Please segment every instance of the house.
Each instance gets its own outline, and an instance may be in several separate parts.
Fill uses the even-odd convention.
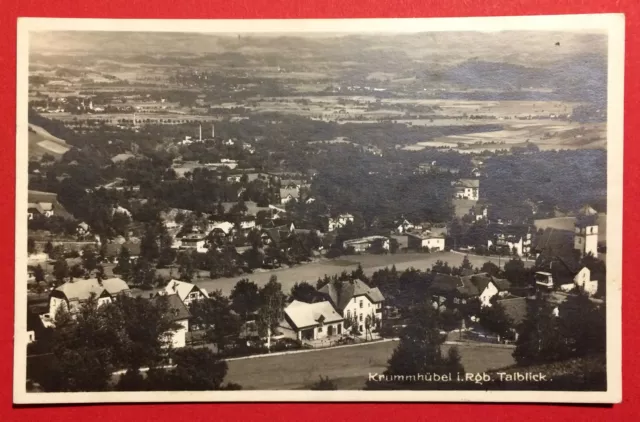
[[[441,251],[445,250],[445,235],[433,233],[429,229],[422,232],[411,231],[406,233],[408,249],[418,250]]]
[[[347,240],[343,242],[343,248],[346,249],[353,248],[356,253],[366,252],[370,249],[378,245],[382,251],[389,251],[390,247],[390,243],[389,238],[382,236],[370,236],[366,237]]]
[[[476,204],[471,208],[469,213],[470,215],[475,221],[486,220],[488,219],[488,205],[484,204]]]
[[[230,222],[226,221],[215,221],[213,222],[208,222],[207,224],[206,231],[209,233],[219,230],[226,236],[227,235],[231,232],[234,227],[234,224]]]
[[[534,278],[537,286],[539,286],[545,289],[552,289],[554,285],[553,277],[551,273],[543,271],[539,271],[534,274]]]
[[[131,212],[127,209],[121,206],[117,205],[112,208],[112,216],[116,214],[120,214],[125,215],[129,217],[131,217]]]
[[[394,228],[396,232],[401,234],[406,232],[415,228],[415,227],[412,223],[405,219],[404,219],[400,221],[396,221],[394,224]]]
[[[427,162],[419,164],[417,168],[416,173],[421,174],[426,174],[430,172],[439,173],[444,173],[457,174],[460,172],[460,168],[443,165],[439,165],[435,160],[431,162]]]
[[[209,250],[206,246],[206,236],[202,233],[197,232],[193,232],[185,235],[180,238],[180,249],[189,250],[195,250],[200,253],[205,253]]]
[[[76,232],[78,236],[85,236],[89,234],[90,230],[88,223],[82,222],[80,223],[79,223],[76,229]]]
[[[479,179],[461,179],[455,182],[451,182],[454,188],[454,198],[460,199],[479,200]]]
[[[598,255],[598,230],[597,215],[580,215],[575,222],[574,247],[579,252],[581,256],[589,255],[590,254],[596,258]]]
[[[379,328],[382,320],[382,313],[384,297],[378,288],[372,288],[359,279],[335,283],[331,282],[319,289],[319,293],[329,300],[336,309],[348,323],[348,325],[356,327],[358,332],[365,333],[368,321],[371,327]]]
[[[120,295],[131,295],[130,289],[126,282],[119,278],[112,278],[101,280],[93,278],[91,279],[79,279],[64,283],[53,290],[50,295],[49,302],[49,313],[45,318],[55,322],[56,313],[62,308],[67,310],[73,315],[79,311],[81,307],[93,294],[96,298],[99,306],[110,303]]]
[[[473,283],[470,275],[462,276],[456,276],[438,273],[433,273],[431,285],[429,286],[428,290],[435,308],[448,307],[446,308],[455,307],[468,303],[472,299],[479,297],[480,293],[477,288]]]
[[[183,303],[187,306],[194,301],[209,298],[208,294],[205,289],[200,288],[194,284],[173,279],[172,279],[163,290],[158,293],[160,295],[177,295]]]
[[[579,271],[577,272],[573,278],[573,282],[571,283],[561,285],[560,288],[563,291],[568,292],[576,289],[584,292],[591,296],[596,295],[598,288],[598,280],[591,280],[591,272],[588,267],[584,267]]]
[[[312,303],[307,303],[295,300],[284,309],[284,320],[280,325],[284,332],[291,330],[294,334],[296,339],[303,341],[306,340],[314,340],[341,335],[343,334],[343,323],[344,319],[335,309],[330,301],[324,301]]]
[[[349,223],[354,223],[354,215],[347,213],[344,214],[340,214],[334,217],[327,217],[326,223],[327,231],[330,232],[345,226]]]
[[[487,241],[487,247],[501,253],[510,255],[515,254],[519,256],[528,256],[532,251],[531,249],[533,237],[529,226],[525,225],[516,225],[518,224],[509,225],[493,224],[489,226],[489,238]]]
[[[166,310],[169,320],[176,326],[166,333],[167,339],[167,343],[164,347],[179,348],[186,347],[186,336],[190,329],[190,324],[191,314],[183,301],[178,294],[169,294],[167,295],[159,295],[153,298],[154,301],[158,303],[162,303],[162,306],[166,306]]]
[[[494,297],[500,298],[504,298],[508,296],[511,285],[509,281],[505,279],[500,279],[489,275],[485,273],[471,275],[471,281],[475,286],[479,293],[480,305],[488,307],[492,306],[491,302]]]
[[[299,188],[295,187],[291,188],[281,188],[279,189],[280,199],[280,203],[284,205],[285,204],[289,203],[291,201],[297,201],[300,191],[299,193]]]
[[[54,216],[54,210],[53,203],[49,202],[38,202],[34,203],[28,203],[28,218],[29,220],[33,219],[36,215],[40,215],[48,218]]]

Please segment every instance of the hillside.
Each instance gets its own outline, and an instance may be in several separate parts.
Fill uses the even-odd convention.
[[[41,158],[46,153],[51,155],[58,159],[72,147],[67,144],[65,140],[56,137],[52,135],[47,131],[39,126],[33,124],[29,124],[29,158]]]

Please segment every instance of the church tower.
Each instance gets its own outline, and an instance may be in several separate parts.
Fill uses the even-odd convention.
[[[578,250],[582,256],[590,254],[597,258],[598,253],[598,225],[595,215],[582,215],[578,217],[575,225],[574,240],[574,249]]]

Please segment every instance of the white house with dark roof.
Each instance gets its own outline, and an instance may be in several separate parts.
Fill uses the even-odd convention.
[[[291,330],[297,339],[302,341],[307,340],[316,340],[343,334],[343,322],[344,318],[336,311],[331,302],[327,301],[308,303],[295,300],[284,309],[284,320],[280,324],[284,331]]]
[[[173,323],[175,327],[166,333],[167,341],[164,347],[180,348],[186,346],[186,336],[190,329],[189,320],[190,322],[191,315],[187,307],[178,294],[171,294],[169,295],[159,295],[152,299],[157,303],[164,302],[163,305],[166,306],[166,310],[169,320]]]
[[[452,183],[454,188],[454,197],[460,199],[479,200],[479,184],[480,184],[478,179],[461,179],[457,181]]]
[[[379,327],[382,319],[382,305],[385,299],[378,287],[372,288],[359,279],[336,283],[328,283],[319,290],[333,305],[346,321],[347,320],[355,325],[361,333],[365,332],[367,316],[369,317],[372,326]]]
[[[431,232],[429,229],[421,232],[413,231],[406,232],[407,238],[407,244],[409,249],[419,250],[426,248],[430,251],[443,251],[445,248],[445,235]]]
[[[492,307],[492,299],[495,297],[503,299],[508,296],[511,285],[509,281],[505,279],[500,279],[489,275],[485,273],[478,274],[471,275],[471,281],[476,287],[479,293],[479,299],[482,307]]]
[[[192,302],[196,300],[205,299],[209,297],[205,289],[203,289],[194,284],[173,279],[168,284],[159,294],[162,295],[177,295],[184,304],[188,306]]]
[[[119,278],[111,278],[102,280],[94,279],[79,279],[65,283],[54,289],[51,293],[49,301],[49,314],[44,317],[54,322],[58,309],[65,308],[72,314],[77,313],[80,309],[81,305],[87,301],[94,294],[100,306],[110,303],[119,295],[131,295],[130,289],[126,282]]]

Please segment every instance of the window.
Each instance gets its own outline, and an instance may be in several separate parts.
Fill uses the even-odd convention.
[[[349,319],[351,318],[351,314],[350,310],[347,310],[346,318]]]
[[[321,333],[323,331],[323,327],[321,326],[319,326],[318,329],[318,333]]]
[[[363,321],[363,316],[362,312],[359,316],[359,320],[362,321]]]
[[[363,308],[363,300],[360,300],[359,305],[360,308]]]
[[[368,301],[368,307],[372,306],[371,305],[370,301],[369,303]]]

